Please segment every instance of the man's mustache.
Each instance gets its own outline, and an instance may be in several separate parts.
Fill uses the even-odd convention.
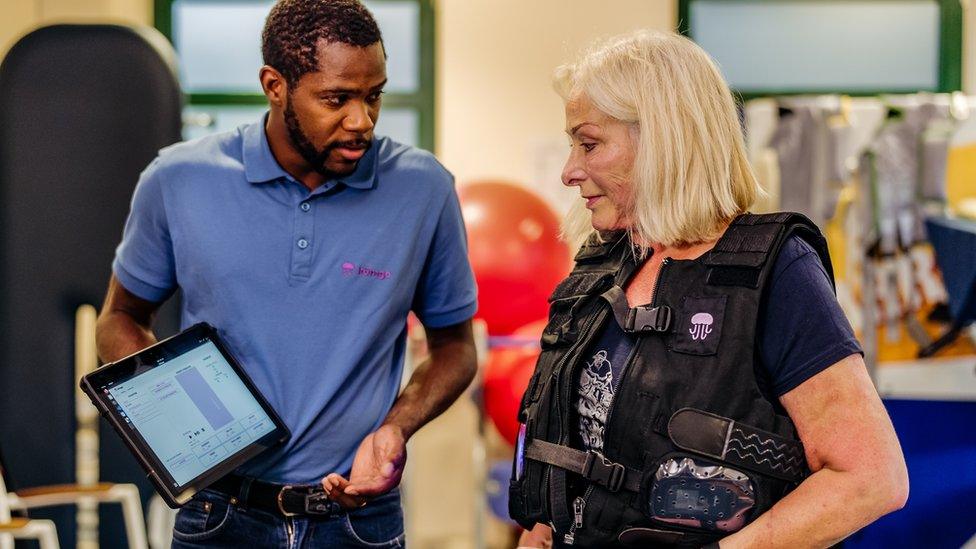
[[[364,149],[368,149],[371,145],[373,141],[365,139],[353,139],[355,140],[337,141],[333,142],[326,145],[321,152],[316,155],[312,164],[315,166],[324,166],[324,164],[333,150],[337,148]]]

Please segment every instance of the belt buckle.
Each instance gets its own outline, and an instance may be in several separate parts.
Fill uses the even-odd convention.
[[[292,517],[304,514],[309,515],[331,515],[334,511],[332,501],[321,487],[316,487],[284,485],[278,493],[277,498],[277,502],[278,510],[286,517]],[[294,492],[302,496],[302,511],[298,512],[292,512],[285,509],[284,498],[287,491]]]
[[[286,491],[292,491],[295,487],[291,485],[284,485],[279,491],[276,498],[278,509],[284,517],[293,517],[298,515],[300,513],[290,512],[285,510],[283,502],[283,498]]]
[[[333,514],[335,510],[331,500],[326,492],[320,487],[314,487],[305,496],[304,506],[306,514],[315,515],[329,515]]]

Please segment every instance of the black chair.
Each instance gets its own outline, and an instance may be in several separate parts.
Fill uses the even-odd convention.
[[[112,25],[56,25],[38,29],[17,41],[0,66],[0,441],[5,445],[7,465],[15,472],[19,486],[67,485],[75,482],[75,310],[86,304],[100,305],[110,276],[110,266],[138,175],[162,147],[180,140],[182,99],[173,62],[176,56],[157,30]],[[102,428],[100,438],[100,480],[138,483],[145,497],[152,491],[137,463],[110,429]],[[36,512],[55,521],[64,545],[74,545],[75,519],[71,510]],[[100,521],[103,541],[125,539],[117,516]],[[161,311],[162,330],[176,330],[175,309]]]

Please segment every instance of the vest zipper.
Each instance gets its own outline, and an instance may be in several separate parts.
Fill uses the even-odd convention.
[[[618,389],[623,386],[627,375],[632,371],[632,362],[635,360],[637,351],[640,345],[640,340],[638,339],[628,355],[623,372],[623,376],[618,385]],[[665,257],[653,289],[649,306],[653,307],[657,299],[659,287],[665,271],[665,267],[671,263],[671,257]],[[610,429],[616,402],[616,392],[611,401],[606,420],[604,434],[603,438],[605,450],[609,437]]]
[[[583,524],[583,514],[587,500],[595,486],[590,482],[582,496],[575,498],[573,502],[574,520],[568,533],[564,535],[563,543],[567,545],[573,545],[575,541],[575,533]],[[640,341],[636,341],[628,356],[623,374],[617,389],[623,386],[626,377],[632,369]],[[609,439],[611,422],[616,406],[616,393],[611,402],[606,421],[603,438],[605,450]],[[658,290],[664,275],[665,267],[670,264],[671,258],[667,256],[662,262],[662,266],[652,292],[651,304],[653,308],[658,295]],[[547,477],[549,471],[547,468]]]
[[[598,320],[602,322],[607,318],[606,307],[601,307],[597,313],[585,322],[579,333],[580,337],[568,350],[556,371],[562,372],[574,354],[582,346],[584,342],[589,343],[593,336],[589,331]],[[557,406],[558,421],[557,440],[559,445],[568,445],[568,438],[563,426],[564,418],[569,419],[569,404],[567,400],[565,413],[561,404]],[[555,383],[556,399],[557,404],[562,402],[563,384],[567,385],[564,391],[568,393],[572,377],[572,370],[565,376],[565,383]],[[548,465],[545,471],[544,482],[547,490],[551,490],[551,472],[553,465]],[[551,507],[547,511],[551,521],[553,515]],[[550,523],[554,532],[558,531],[554,523]],[[550,497],[545,497],[544,502],[550,502]],[[575,521],[570,531],[575,531]]]
[[[628,355],[623,372],[623,376],[618,385],[618,389],[623,386],[626,377],[632,369],[632,364],[636,358],[637,351],[640,344],[640,340],[636,340]],[[604,448],[604,452],[606,449],[611,425],[611,421],[614,415],[617,395],[616,391],[612,398],[607,414],[603,436]]]
[[[568,533],[564,535],[563,542],[567,545],[573,545],[575,542],[575,533],[577,529],[582,528],[583,522],[583,514],[587,500],[593,489],[592,485],[588,486],[583,495],[575,498],[573,502],[574,520]]]
[[[650,306],[653,308],[657,300],[658,294],[658,290],[660,286],[665,272],[665,268],[671,263],[672,259],[671,257],[666,257],[662,260],[662,264],[658,274],[658,276],[652,291]]]
[[[573,379],[572,370],[568,375],[564,377],[563,383],[556,383],[556,401],[562,404],[557,406],[558,420],[558,439],[560,444],[566,444],[566,434],[563,428],[564,421],[568,419],[570,403],[567,398],[563,407],[562,395],[564,391],[568,396]],[[564,356],[562,363],[558,366],[558,371],[562,371],[573,356],[582,346],[584,342],[589,344],[594,336],[588,332],[597,321],[603,322],[607,315],[605,308],[601,307],[598,313],[589,319],[580,331],[581,336],[570,348]],[[588,337],[581,337],[586,333]]]
[[[555,371],[561,372],[573,356],[585,343],[590,345],[594,334],[589,333],[594,324],[605,321],[608,315],[606,307],[601,307],[596,315],[587,320],[579,332],[581,337],[569,348]],[[573,503],[574,521],[570,528],[569,533],[564,535],[564,543],[571,546],[574,542],[575,532],[582,524],[583,512],[587,499],[593,488],[592,483],[584,492],[583,496],[575,498]],[[571,404],[567,397],[565,407],[561,405],[557,406],[558,444],[563,445],[568,445],[568,437],[563,425],[569,416],[569,408]],[[572,370],[564,376],[564,383],[556,383],[556,403],[564,402],[561,397],[564,392],[569,395],[573,379]],[[550,481],[552,465],[548,465],[544,477],[544,485],[551,490]],[[670,258],[665,258],[661,269],[667,263]],[[550,524],[554,532],[558,530],[554,524]],[[548,515],[552,518],[552,512],[550,508]],[[660,282],[660,273],[657,281]],[[548,496],[545,501],[549,502]]]

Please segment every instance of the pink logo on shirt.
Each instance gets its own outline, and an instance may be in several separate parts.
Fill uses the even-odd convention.
[[[342,265],[342,272],[344,277],[350,277],[355,276],[373,278],[380,280],[384,280],[389,279],[393,274],[389,271],[384,271],[365,266],[357,266],[350,262],[344,262]]]

